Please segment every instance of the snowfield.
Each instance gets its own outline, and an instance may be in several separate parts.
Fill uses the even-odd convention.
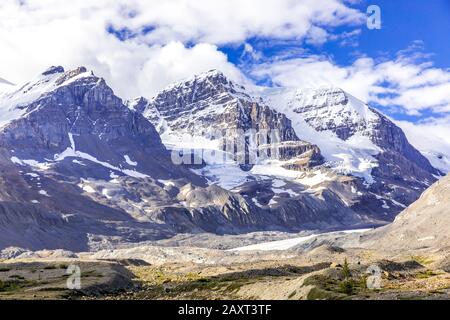
[[[372,169],[378,166],[378,161],[374,158],[381,150],[370,139],[365,132],[357,132],[347,140],[342,140],[333,132],[329,130],[318,131],[305,121],[305,114],[300,114],[297,110],[309,106],[315,106],[314,110],[306,114],[313,118],[317,118],[313,122],[322,124],[332,122],[338,126],[346,121],[355,124],[364,123],[368,124],[377,119],[377,115],[363,102],[342,91],[349,100],[347,104],[343,104],[337,99],[328,102],[327,93],[334,90],[338,91],[341,89],[333,88],[305,89],[287,88],[266,88],[260,93],[268,105],[277,111],[283,113],[292,121],[292,125],[298,137],[318,146],[328,165],[337,172],[363,178],[367,184],[372,184],[374,180],[371,174]],[[331,105],[319,112],[320,106]],[[348,114],[348,118],[344,118],[341,114]]]
[[[318,236],[325,235],[363,233],[373,229],[357,229],[355,230],[349,230],[318,234],[314,234],[307,236],[294,238],[290,239],[282,240],[267,242],[236,248],[227,251],[239,251],[237,252],[246,251],[280,251],[287,250],[307,241],[313,239]]]

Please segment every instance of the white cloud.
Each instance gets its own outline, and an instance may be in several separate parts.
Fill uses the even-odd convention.
[[[254,63],[263,59],[262,53],[245,42],[250,38],[259,37],[270,39],[271,43],[295,41],[296,45],[289,47],[298,54],[302,40],[318,45],[328,41],[342,41],[342,45],[352,44],[361,31],[357,28],[365,22],[363,14],[346,6],[359,0],[316,0],[171,0],[167,1],[151,0],[85,0],[69,1],[47,0],[1,0],[0,7],[1,77],[16,83],[25,82],[51,65],[62,65],[68,69],[83,65],[106,79],[120,97],[131,98],[139,95],[150,96],[170,83],[213,68],[220,69],[229,77],[242,82],[247,81],[237,67],[228,61],[227,56],[218,50],[217,46],[225,43],[244,44],[246,54]],[[398,105],[411,114],[418,113],[427,107],[442,112],[450,112],[449,84],[450,80],[449,71],[411,61],[415,53],[404,51],[393,61],[377,62],[370,58],[359,58],[350,66],[339,66],[324,57],[312,56],[305,58],[288,59],[279,57],[253,68],[253,75],[260,77],[270,77],[274,83],[291,86],[337,85],[366,101],[374,101],[386,106]],[[443,139],[450,134],[446,129],[450,121],[445,123],[422,124],[414,126],[407,123],[402,124],[407,129],[427,129]],[[134,36],[126,41],[121,41],[107,31],[108,25]],[[328,28],[344,24],[355,26],[354,31],[337,35]],[[428,142],[421,143],[440,146],[437,142]],[[145,28],[152,32],[142,33]]]
[[[326,26],[333,26],[345,24],[362,24],[365,16],[359,11],[349,8],[338,0],[215,0],[180,0],[162,1],[134,0],[126,3],[130,7],[134,8],[138,13],[131,23],[127,19],[122,21],[118,19],[113,22],[118,26],[127,26],[138,32],[143,25],[153,25],[156,29],[148,35],[147,39],[153,42],[164,43],[171,40],[180,41],[193,41],[219,44],[237,42],[242,42],[253,36],[280,38],[302,38],[307,35],[310,29],[315,25]]]
[[[207,70],[214,69],[219,69],[230,78],[240,83],[244,83],[247,81],[241,73],[232,63],[228,62],[226,55],[219,51],[215,45],[207,44],[198,44],[191,48],[187,48],[179,42],[173,42],[164,46],[153,48],[153,54],[143,63],[141,71],[138,76],[138,86],[144,92],[153,94],[162,89],[169,84],[175,79],[183,79]]]
[[[250,59],[250,61],[258,61],[262,59],[263,55],[263,54],[255,49],[251,44],[245,42],[243,51],[241,55],[241,60],[244,59]]]
[[[427,63],[416,63],[401,56],[392,61],[378,62],[371,58],[361,57],[349,66],[339,66],[326,57],[318,56],[305,57],[277,60],[272,60],[268,62],[253,66],[252,74],[257,78],[270,78],[275,84],[283,86],[302,87],[335,86],[340,87],[367,102],[374,102],[387,107],[397,107],[409,114],[416,115],[427,109],[432,109],[435,113],[450,112],[450,70],[436,68]]]
[[[306,39],[306,42],[313,45],[321,45],[325,43],[328,39],[328,32],[322,28],[314,26],[309,29]]]
[[[378,62],[371,58],[365,57],[358,58],[354,63],[348,66],[339,66],[330,59],[323,56],[313,56],[277,59],[276,57],[267,62],[252,66],[251,72],[254,77],[262,79],[269,78],[276,85],[294,87],[309,87],[332,86],[339,87],[367,102],[374,102],[390,109],[395,113],[402,112],[408,114],[422,117],[422,121],[414,123],[407,121],[395,121],[404,130],[410,142],[426,156],[434,166],[445,172],[450,172],[450,70],[435,67],[430,63],[418,62],[428,56],[411,50],[407,50],[399,53],[395,60]],[[425,119],[430,112],[439,117]],[[414,43],[414,49],[419,49]]]
[[[417,123],[413,123],[406,121],[395,121],[402,128],[411,144],[412,144],[426,156],[435,167],[446,173],[450,171],[450,117],[446,117],[439,119],[433,119],[423,122]]]
[[[55,0],[1,0],[0,5],[0,40],[2,44],[0,55],[2,63],[0,76],[17,83],[26,81],[51,65],[61,65],[70,68],[82,65],[94,70],[99,75],[105,77],[119,95],[128,98],[138,95],[150,95],[163,86],[190,75],[213,68],[220,69],[233,78],[242,78],[238,71],[215,46],[224,43],[238,43],[256,35],[281,39],[294,38],[301,39],[320,24],[321,28],[344,24],[357,24],[362,22],[363,16],[360,12],[349,8],[337,0],[214,0],[172,0],[168,1],[150,0],[96,0],[61,1]],[[109,25],[119,30],[123,28],[136,36],[126,41],[120,41],[106,31]],[[146,34],[141,32],[145,28],[153,31]]]

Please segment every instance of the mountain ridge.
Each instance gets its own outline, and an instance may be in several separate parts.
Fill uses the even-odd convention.
[[[450,248],[450,239],[448,235],[447,227],[450,219],[449,211],[450,199],[449,195],[450,187],[450,175],[447,176],[438,181],[423,193],[419,199],[397,216],[393,223],[373,231],[362,238],[361,243],[365,246],[380,246],[385,249],[396,250],[409,250],[428,249],[432,248],[441,250]]]
[[[220,71],[212,70],[171,85],[151,99],[138,98],[140,111],[153,123],[167,145],[175,145],[181,141],[190,141],[195,136],[199,136],[202,128],[230,126],[239,126],[238,117],[228,117],[225,125],[218,114],[223,114],[232,100],[236,104],[249,103],[263,106],[275,114],[281,114],[287,118],[287,126],[292,133],[289,140],[305,141],[316,147],[318,157],[325,160],[326,167],[341,175],[348,175],[360,178],[375,197],[379,198],[382,209],[394,207],[393,212],[388,213],[391,219],[402,209],[414,201],[442,173],[431,165],[428,160],[410,144],[400,128],[381,113],[339,88],[302,89],[280,88],[270,88],[246,91],[244,87],[229,80]],[[242,118],[250,118],[252,113],[247,111]],[[293,169],[292,164],[283,164],[284,168]],[[179,130],[184,131],[183,137],[177,137]],[[312,167],[322,164],[323,160],[314,163]],[[235,113],[239,115],[243,109],[236,109]],[[203,91],[197,96],[199,85]],[[178,106],[174,109],[169,107],[174,103]],[[200,147],[191,143],[193,149]],[[394,194],[386,199],[385,194]],[[174,101],[173,103],[163,104],[167,101]],[[218,97],[214,97],[217,92],[221,93]],[[224,95],[230,98],[223,100]],[[173,133],[173,127],[178,133]],[[406,184],[402,182],[405,177]],[[193,101],[195,106],[191,108]]]
[[[255,97],[243,87],[229,80],[220,72],[212,71],[168,87],[152,99],[141,98],[126,102],[116,96],[105,80],[83,67],[67,71],[57,65],[48,69],[35,79],[0,98],[0,163],[4,169],[0,173],[0,205],[7,220],[0,220],[0,228],[10,237],[0,239],[0,246],[14,245],[36,249],[60,248],[72,250],[95,250],[123,243],[145,241],[170,237],[178,233],[210,232],[220,234],[243,233],[260,230],[326,230],[381,225],[391,220],[410,199],[403,202],[389,194],[390,189],[373,190],[365,177],[339,173],[328,163],[322,147],[305,139],[304,132],[296,130],[296,120],[265,102],[263,97]],[[173,157],[186,150],[190,160],[206,147],[222,156],[225,162],[211,163],[211,153],[199,162],[175,164]],[[31,213],[31,227],[26,235],[20,236],[27,210]],[[413,200],[418,191],[408,181],[404,186]],[[215,130],[226,132],[220,139],[204,134]],[[230,144],[236,146],[242,137],[243,150],[225,149]],[[54,241],[59,237],[66,239],[61,244]],[[254,162],[250,161],[252,152],[256,154]],[[271,131],[279,132],[277,136],[270,136]],[[310,126],[317,136],[322,134]],[[6,221],[16,221],[9,226]]]

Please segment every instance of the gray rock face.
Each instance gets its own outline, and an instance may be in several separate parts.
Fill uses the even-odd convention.
[[[309,136],[304,137],[302,128],[294,130],[292,123],[298,117],[317,132],[331,132],[344,142],[356,136],[367,137],[377,150],[375,155],[361,154],[354,157],[372,157],[376,163],[370,173],[372,182],[356,181],[351,183],[359,199],[352,203],[352,209],[361,214],[366,214],[380,220],[391,221],[406,206],[414,202],[427,187],[435,181],[440,172],[432,166],[424,156],[410,145],[401,129],[380,113],[338,88],[323,89],[312,91],[301,91],[289,99],[276,99],[275,103],[269,101],[270,107],[265,103],[266,99],[253,97],[241,86],[230,81],[221,72],[211,71],[194,78],[171,86],[149,101],[142,98],[130,103],[131,107],[143,113],[156,127],[160,134],[170,136],[185,134],[195,136],[208,136],[207,132],[211,128],[228,129],[227,136],[232,142],[239,137],[238,129],[249,130],[280,129],[280,140],[276,147],[277,159],[288,162],[282,165],[286,169],[303,171],[322,165],[326,160],[322,155],[319,140],[314,144],[300,140],[308,140]],[[271,146],[262,144],[257,146],[260,152],[271,153]],[[337,150],[332,153],[353,153],[352,150]],[[286,107],[293,112],[284,114]],[[361,163],[353,166],[366,166]]]
[[[404,208],[416,200],[424,190],[428,188],[442,173],[431,165],[429,161],[417,150],[410,144],[402,130],[382,114],[339,88],[321,88],[282,92],[275,95],[275,99],[269,95],[268,100],[275,104],[284,103],[286,107],[278,106],[277,111],[286,110],[291,120],[299,119],[318,133],[334,134],[337,138],[335,144],[341,144],[340,148],[327,153],[343,153],[348,157],[359,166],[364,164],[359,162],[358,158],[372,157],[376,162],[370,172],[371,180],[368,186],[358,191],[363,193],[360,201],[353,206],[359,212],[366,210],[371,211],[375,210],[382,211],[387,214],[386,219],[391,220]],[[376,153],[370,155],[365,152],[360,155],[352,157],[352,149],[362,147],[368,143],[377,149]],[[342,161],[338,166],[344,166],[348,171],[353,169]],[[323,149],[321,143],[316,142],[319,148]],[[379,199],[374,199],[372,195],[376,195]]]
[[[450,221],[450,175],[435,183],[418,200],[396,217],[395,221],[391,224],[367,234],[360,240],[362,245],[366,247],[375,247],[387,250],[400,250],[435,249],[448,250],[450,243],[450,236],[448,228]]]
[[[341,140],[347,140],[358,133],[368,136],[373,143],[384,151],[397,154],[424,171],[422,174],[429,175],[440,175],[439,170],[433,168],[427,159],[409,143],[403,131],[385,116],[371,107],[367,107],[367,110],[359,110],[350,104],[350,99],[357,100],[339,88],[330,88],[332,89],[317,90],[313,95],[311,100],[305,105],[301,105],[295,109],[295,112],[303,116],[306,122],[318,131],[323,131],[328,130],[334,132]]]
[[[292,127],[291,122],[285,115],[274,110],[263,104],[261,100],[255,99],[245,92],[245,88],[229,80],[219,71],[213,70],[186,81],[170,86],[148,102],[143,97],[129,103],[130,108],[142,112],[155,126],[162,135],[170,131],[176,135],[188,134],[194,137],[211,135],[213,130],[221,132],[226,139],[223,143],[223,150],[227,143],[238,144],[243,133],[254,132],[256,147],[262,151],[266,150],[264,143],[273,142],[276,135],[276,141],[281,143],[277,148],[281,158],[285,159],[289,156],[307,158],[306,153],[312,153],[312,162],[304,165],[314,166],[321,163],[320,151],[318,147],[304,141],[300,141]],[[247,154],[251,138],[246,138],[245,142]],[[259,135],[267,135],[258,139]],[[288,141],[288,144],[281,144]]]
[[[213,185],[207,186],[205,179],[182,166],[174,165],[154,126],[139,112],[127,108],[102,79],[83,68],[65,71],[60,67],[52,67],[43,73],[38,79],[23,86],[0,101],[9,114],[0,132],[0,232],[0,248],[15,246],[31,250],[50,249],[63,249],[75,251],[95,250],[126,242],[136,242],[170,237],[179,232],[196,232],[233,233],[261,230],[296,230],[321,227],[337,227],[365,222],[342,204],[338,196],[330,192],[322,200],[300,192],[305,190],[300,186],[291,186],[300,196],[295,198],[282,193],[275,208],[269,207],[267,194],[274,196],[270,183],[249,185],[239,194]],[[282,158],[306,156],[305,165],[321,161],[319,148],[298,140],[285,117],[257,104],[248,102],[242,108],[242,113],[226,112],[221,119],[223,124],[234,123],[236,127],[254,128],[281,127],[283,139],[288,141],[280,147]],[[327,213],[327,219],[323,221],[323,212],[331,207],[328,203],[333,203],[333,211]],[[141,110],[138,103],[135,110]]]
[[[399,211],[394,201],[413,202],[427,182],[432,182],[435,171],[408,142],[400,130],[382,115],[372,111],[372,120],[353,125],[354,113],[351,109],[343,122],[334,117],[334,123],[326,127],[322,117],[309,118],[308,123],[332,130],[342,139],[349,139],[356,133],[370,133],[371,141],[384,151],[376,155],[380,165],[371,173],[378,179],[369,189],[360,178],[335,172],[324,164],[325,159],[318,145],[302,140],[301,131],[296,131],[292,119],[264,103],[262,99],[251,97],[244,88],[230,81],[219,72],[212,71],[166,89],[151,100],[141,98],[128,103],[128,108],[104,81],[82,67],[67,72],[61,67],[51,67],[35,80],[1,97],[0,103],[4,116],[0,133],[0,248],[21,247],[32,250],[47,249],[61,249],[80,251],[104,249],[117,244],[167,238],[181,232],[237,233],[260,230],[290,230],[351,228],[383,224]],[[226,131],[227,142],[221,140],[220,150],[226,142],[237,143],[242,132],[254,132],[259,137],[272,130],[279,132],[275,142],[270,135],[255,141],[250,138],[245,140],[245,157],[255,146],[258,154],[275,152],[277,167],[265,164],[258,175],[252,172],[253,164],[236,171],[230,166],[218,167],[229,178],[243,174],[244,178],[235,177],[241,182],[233,188],[224,188],[209,180],[202,170],[218,169],[205,163],[195,166],[175,165],[163,142],[168,138],[178,138],[188,135],[195,138],[207,136],[211,129]],[[269,172],[274,169],[279,170],[287,169],[299,175],[298,179],[281,179]],[[338,106],[345,102],[338,93],[330,98],[324,96],[326,104],[338,100]],[[378,199],[378,194],[392,193],[391,203]],[[311,105],[296,112],[308,114],[316,112]],[[382,203],[391,208],[379,212]],[[232,153],[235,159],[240,155],[237,151]]]
[[[384,116],[375,110],[371,109],[379,118],[374,127],[370,136],[371,140],[384,151],[379,156],[380,165],[378,170],[376,169],[374,173],[377,176],[385,177],[389,176],[395,179],[405,180],[411,184],[423,182],[421,188],[427,187],[437,179],[434,176],[441,176],[442,174],[439,170],[432,167],[429,161],[417,150],[409,143],[405,135],[401,129]],[[391,166],[390,170],[386,170],[386,166],[394,164],[394,168]]]

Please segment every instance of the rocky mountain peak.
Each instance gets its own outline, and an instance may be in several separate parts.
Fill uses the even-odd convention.
[[[65,71],[63,67],[61,66],[51,66],[42,73],[43,76],[50,75],[57,73],[64,73]]]
[[[209,98],[217,98],[223,100],[237,97],[246,99],[250,99],[250,97],[245,91],[245,87],[237,84],[230,80],[221,72],[217,70],[210,70],[187,79],[170,85],[163,90],[152,99],[151,102],[157,103],[168,100],[178,108],[182,102],[187,107],[188,107],[197,102]]]
[[[140,111],[153,122],[155,126],[164,130],[169,129],[173,131],[184,131],[200,133],[194,126],[205,127],[211,127],[211,124],[218,118],[223,118],[226,113],[234,113],[235,119],[244,121],[249,116],[242,112],[242,104],[253,103],[250,95],[245,92],[245,88],[228,79],[222,72],[215,70],[211,70],[192,77],[183,81],[172,84],[150,99],[145,107],[146,100],[141,98],[135,100],[129,103],[129,107]],[[224,126],[229,128],[229,123]],[[161,126],[163,121],[165,126]],[[224,128],[219,126],[217,129]]]
[[[148,106],[149,102],[146,98],[142,97],[138,97],[138,98],[131,100],[126,101],[126,105],[132,110],[141,113],[143,113],[146,107]]]
[[[177,144],[182,145],[188,135],[190,141],[207,137],[217,136],[217,131],[222,132],[223,137],[220,150],[225,150],[226,145],[233,144],[237,145],[241,143],[246,145],[246,157],[248,157],[248,147],[255,141],[256,148],[261,147],[268,142],[261,142],[265,140],[275,142],[274,136],[279,137],[277,142],[292,142],[288,144],[281,144],[277,147],[281,158],[288,160],[309,152],[311,153],[304,162],[305,166],[321,163],[320,151],[317,147],[299,140],[294,131],[289,120],[284,114],[277,112],[264,104],[262,100],[254,98],[246,91],[245,87],[230,80],[221,72],[216,70],[211,70],[170,86],[149,101],[144,109],[145,99],[139,98],[127,104],[134,110],[140,110],[155,126],[166,142],[171,145]],[[260,134],[268,139],[255,137]]]
[[[333,87],[325,87],[316,89],[304,89],[296,91],[291,101],[293,105],[293,111],[302,115],[305,121],[311,126],[318,131],[331,130],[342,140],[347,140],[358,132],[368,131],[377,120],[378,116],[367,104],[356,98],[339,88]]]
[[[314,143],[321,149],[326,161],[326,165],[341,173],[364,178],[367,188],[379,198],[393,200],[395,206],[407,205],[414,201],[421,193],[435,181],[440,172],[432,166],[424,156],[410,144],[402,130],[383,114],[350,94],[338,88],[297,89],[287,88],[270,88],[263,92],[265,101],[273,108],[278,111],[286,114],[291,121],[299,138]],[[387,211],[392,205],[384,205]]]
[[[19,118],[31,111],[34,111],[39,105],[38,101],[45,98],[66,87],[77,87],[79,91],[89,87],[100,86],[107,87],[104,80],[94,75],[93,71],[89,72],[85,67],[79,67],[65,72],[63,67],[50,67],[34,79],[20,86],[16,86],[4,94],[0,99],[0,122],[3,126],[7,124],[11,121]],[[108,86],[108,90],[113,91]]]

